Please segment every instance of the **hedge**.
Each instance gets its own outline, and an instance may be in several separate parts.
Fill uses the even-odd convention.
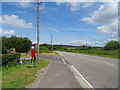
[[[8,54],[3,54],[2,57],[2,66],[8,66],[8,67],[12,66],[16,66],[18,61],[20,60],[21,54],[19,53],[12,53]]]

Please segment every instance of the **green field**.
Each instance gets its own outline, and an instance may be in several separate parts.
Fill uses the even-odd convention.
[[[114,58],[118,59],[118,57],[120,54],[119,55],[119,50],[61,50],[63,51],[77,53],[84,54],[93,55],[105,57]]]
[[[40,70],[45,67],[49,64],[49,61],[43,59],[39,60],[37,67],[34,67],[32,63],[31,65],[29,58],[27,61],[27,62],[21,65],[19,65],[15,67],[13,67],[6,69],[3,68],[2,73],[2,87],[5,88],[25,88],[25,86],[29,84],[35,80],[37,76],[36,75],[38,71],[44,72]]]

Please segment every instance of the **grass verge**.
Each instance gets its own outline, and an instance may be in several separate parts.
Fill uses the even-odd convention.
[[[42,68],[46,67],[49,63],[49,61],[42,59],[39,61],[37,67],[34,67],[33,64],[30,63],[30,60],[27,59],[27,62],[21,65],[15,66],[17,67],[12,67],[8,69],[3,69],[2,72],[2,88],[24,88],[29,84],[35,80],[37,76],[36,77],[37,72],[41,70]]]
[[[28,55],[21,55],[21,57],[30,56]]]
[[[59,55],[57,53],[53,52],[49,53],[41,53],[41,55],[45,55],[50,56]]]

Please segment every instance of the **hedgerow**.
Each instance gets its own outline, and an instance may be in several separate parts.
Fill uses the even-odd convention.
[[[20,60],[21,54],[19,53],[10,53],[8,54],[2,54],[2,66],[7,66],[8,67],[12,66],[16,66],[18,61]]]

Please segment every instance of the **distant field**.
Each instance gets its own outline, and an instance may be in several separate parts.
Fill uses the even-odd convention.
[[[91,55],[95,55],[105,57],[114,58],[118,59],[118,57],[120,54],[119,55],[119,50],[64,50],[62,51],[71,52],[78,53]]]
[[[73,47],[67,47],[68,50],[72,49],[76,49]]]

